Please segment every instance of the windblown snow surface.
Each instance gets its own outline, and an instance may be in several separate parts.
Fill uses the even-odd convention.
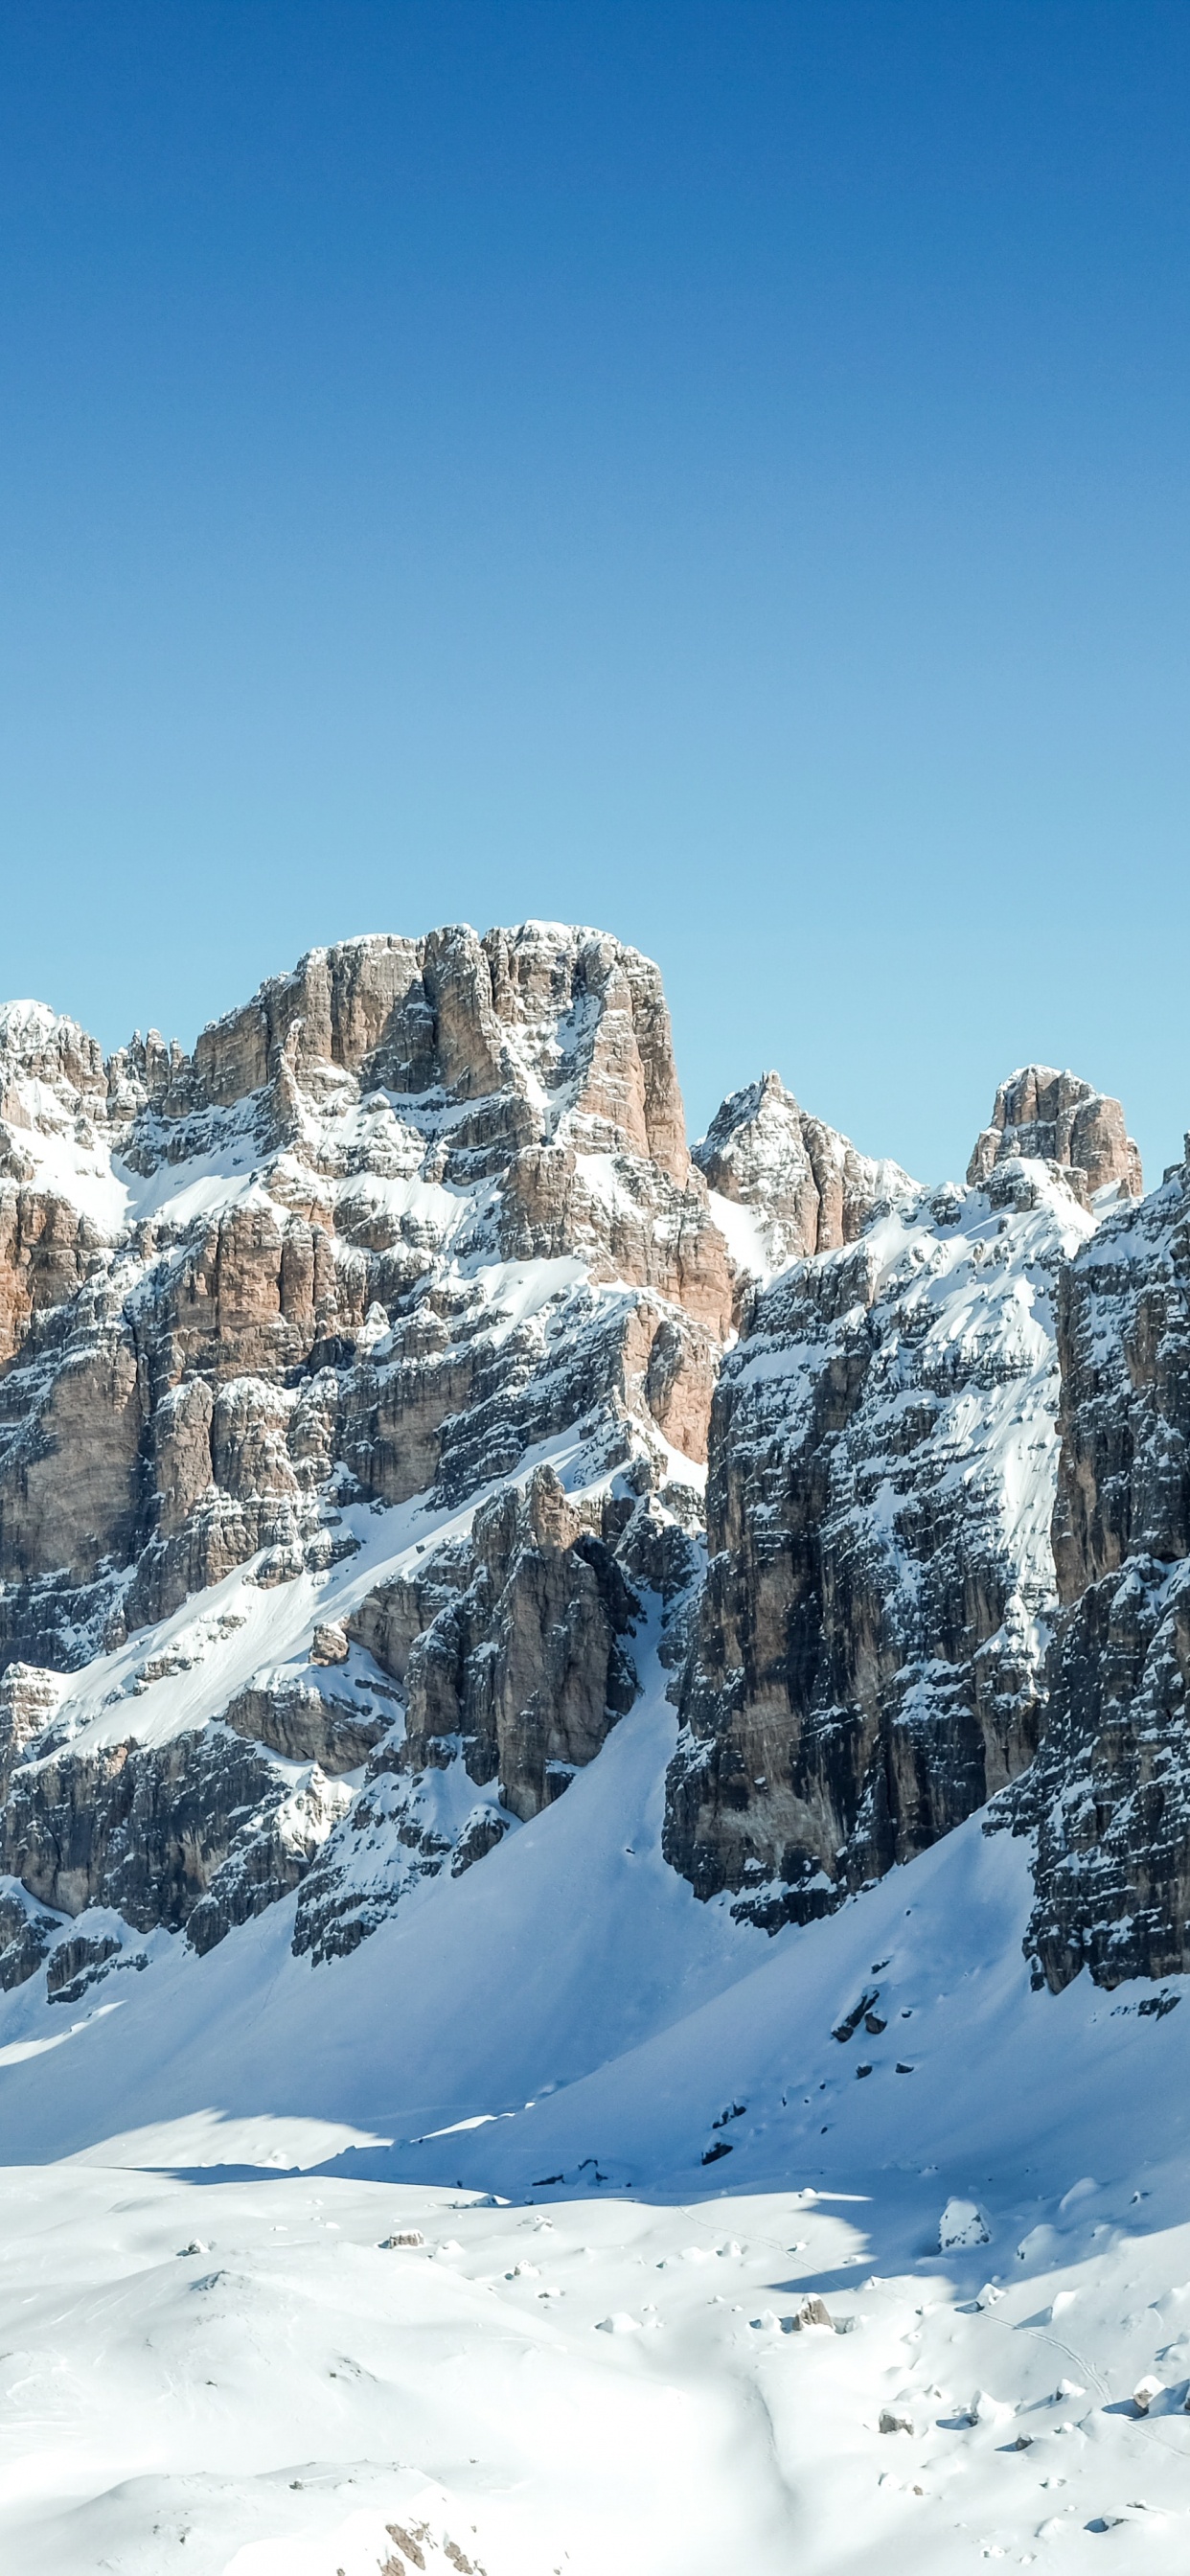
[[[825,2576],[1014,2565],[1182,2570],[1190,2545],[1190,2179],[1186,2159],[1190,2025],[1178,1984],[1033,1993],[1020,1944],[1030,1896],[1028,1842],[971,1823],[824,1922],[770,1939],[695,1898],[659,1857],[663,1773],[676,1726],[660,1674],[564,1797],[459,1879],[430,1878],[348,1958],[315,1967],[289,1950],[294,1899],[274,1906],[202,1958],[157,1932],[73,2014],[34,1980],[5,1997],[0,2022],[0,2553],[19,2576],[151,2576],[179,2566],[219,2576],[378,2576],[379,2570],[484,2568],[487,2576]],[[814,2295],[832,2323],[797,2323]]]

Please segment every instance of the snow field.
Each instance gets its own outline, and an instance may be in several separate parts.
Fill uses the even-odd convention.
[[[1138,2200],[1125,2220],[1091,2180],[1021,2256],[1009,2243],[873,2277],[863,2250],[884,2196],[902,2223],[910,2204],[938,2207],[930,2176],[876,2197],[788,2192],[680,2205],[570,2200],[552,2210],[315,2177],[200,2184],[175,2176],[65,2165],[7,2170],[0,2190],[4,2320],[0,2549],[22,2576],[152,2576],[179,2565],[215,2576],[374,2576],[391,2564],[391,2526],[420,2528],[427,2567],[457,2565],[446,2544],[492,2576],[715,2576],[718,2570],[857,2576],[891,2567],[952,2572],[999,2557],[1013,2564],[1182,2569],[1190,2536],[1190,2422],[1182,2409],[1190,2366],[1190,2225],[1152,2226]],[[824,2294],[835,2328],[792,2323],[812,2285]],[[1130,2394],[1146,2364],[1160,2388],[1141,2416]],[[384,2246],[401,2229],[424,2235],[422,2246]],[[913,2427],[881,2433],[881,2414]]]

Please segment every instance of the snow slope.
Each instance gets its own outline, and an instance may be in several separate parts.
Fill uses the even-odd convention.
[[[699,1184],[690,1186],[654,970],[575,933],[531,930],[506,951],[444,933],[439,1078],[404,1091],[423,1043],[416,1011],[388,1060],[334,1055],[370,976],[388,1011],[391,942],[319,954],[205,1038],[202,1065],[141,1048],[113,1073],[84,1034],[32,1004],[0,1015],[0,1056],[23,1068],[7,1112],[11,1192],[57,1208],[87,1369],[84,1428],[102,1419],[103,1358],[151,1328],[168,1381],[152,1434],[186,1463],[183,1359],[214,1370],[205,1300],[227,1252],[234,1374],[217,1402],[177,1586],[103,1556],[92,1597],[68,1596],[69,1676],[39,1595],[21,1611],[53,1672],[12,1665],[13,1878],[0,1890],[0,2551],[21,2576],[153,2576],[180,2563],[221,2576],[605,2576],[954,2571],[979,2562],[1184,2565],[1190,2441],[1190,2072],[1182,1984],[1034,1992],[1022,1948],[1032,1894],[1027,1841],[970,1820],[823,1921],[767,1935],[724,1893],[702,1904],[661,1853],[675,1681],[694,1584],[689,1505],[731,1285]],[[896,1200],[849,1252],[844,1147],[816,1165],[810,1300],[868,1268],[870,1294],[827,1322],[877,1354],[835,1514],[908,1633],[927,1558],[903,1547],[908,1496],[988,1526],[1024,1647],[1039,1648],[1051,1598],[1054,1273],[1094,1219],[1058,1176],[998,1164],[990,1190],[903,1196],[901,1174],[854,1160],[859,1198]],[[626,1545],[647,1482],[660,1498],[623,1626],[643,1689],[553,1801],[511,1811],[506,1777],[469,1776],[462,1732],[424,1727],[416,1771],[401,1769],[397,1674],[342,1627],[379,1588],[462,1564],[475,1511],[547,1462],[562,1480],[550,1510],[613,1502]],[[133,1773],[146,1833],[192,1738],[228,1757],[218,1819],[196,1756],[196,1843],[222,1832],[235,1885],[214,1947],[166,1930],[160,1891],[51,1871],[56,1831]],[[363,1451],[355,1408],[420,1402],[425,1360],[457,1372],[421,1496],[339,1470]],[[35,1405],[84,1383],[31,1271],[27,1365],[8,1371],[13,1496],[58,1456]],[[273,1746],[267,1805],[231,1720],[241,1694],[345,1711],[370,1751],[354,1772]],[[753,1329],[727,1376],[784,1437],[832,1356],[792,1312],[785,1342]],[[789,1254],[763,1226],[776,1171],[802,1223],[802,1164],[747,1145],[736,1114],[724,1226],[756,1277]],[[293,1943],[300,1906],[328,1859],[366,1937],[336,1958]],[[275,1263],[318,1234],[328,1286],[273,1309]],[[45,1508],[49,1575],[72,1482],[60,1466]],[[755,1311],[772,1317],[800,1291],[789,1272]],[[299,1892],[273,1863],[286,1850],[310,1869]],[[152,1571],[156,1521],[135,1542]]]
[[[398,2567],[471,2565],[493,2576],[718,2576],[722,2569],[841,2576],[1024,2563],[1181,2569],[1187,2548],[1190,2355],[1190,2026],[1181,1983],[1033,1992],[1022,1946],[1031,1895],[1028,1841],[970,1822],[826,1920],[769,1937],[694,1894],[660,1857],[664,1776],[677,1718],[640,1636],[647,1689],[569,1790],[460,1878],[427,1877],[350,1957],[316,1967],[290,1950],[296,1896],[273,1905],[203,1957],[160,1930],[136,1943],[118,1917],[91,1912],[61,1931],[121,1940],[114,1966],[74,2004],[49,2001],[40,1975],[0,1999],[0,2532],[6,2561],[33,2576],[156,2576],[179,2559],[219,2576],[389,2576]],[[138,1726],[225,1697],[235,1657],[279,1659],[428,1527],[415,1508],[359,1517],[362,1555],[244,1602],[268,1631],[215,1630],[204,1657],[135,1691]],[[70,1722],[99,1730],[138,1668],[124,1648],[104,1676],[79,1677]],[[979,2242],[940,2253],[939,2222],[951,2201],[970,2205]],[[794,2323],[808,2297],[822,2297],[838,2332]],[[1149,2376],[1159,2387],[1142,2416],[1132,2393]]]
[[[703,2576],[727,2567],[840,2576],[899,2564],[950,2572],[983,2560],[1180,2568],[1187,2544],[1190,2350],[1190,2014],[1163,2008],[1180,1986],[1033,1993],[1020,1945],[1030,1897],[1027,1843],[972,1822],[826,1921],[770,1939],[695,1899],[659,1858],[661,1780],[675,1719],[656,1685],[566,1794],[459,1881],[432,1879],[348,1959],[315,1969],[288,1950],[292,1898],[202,1958],[155,1934],[147,1969],[95,1989],[89,2012],[45,2003],[38,1979],[4,1999],[0,2061],[1,2528],[8,2562],[39,2576],[191,2566],[243,2576],[374,2576],[416,2519],[427,2568],[450,2546],[488,2570]],[[981,2211],[988,2241],[941,2255],[938,2221],[956,2197]],[[840,2334],[791,2325],[808,2295],[821,2295]],[[1131,2392],[1150,2373],[1164,2392],[1138,2417]],[[864,2002],[882,2029],[835,2037]],[[881,2433],[882,2408],[914,2429]],[[414,2228],[425,2246],[382,2245]]]
[[[7,2155],[82,2148],[82,2161],[10,2166],[0,2196],[4,2332],[0,2521],[8,2562],[41,2576],[115,2568],[146,2576],[177,2563],[244,2576],[374,2576],[416,2518],[427,2567],[447,2543],[489,2572],[710,2576],[712,2570],[957,2570],[983,2563],[1181,2568],[1190,2505],[1190,2204],[1185,2161],[1190,2015],[1141,2009],[1181,1990],[1031,1992],[1019,1946],[1029,1889],[1024,1844],[969,1825],[827,1921],[767,1943],[705,1908],[695,1950],[667,1898],[640,1799],[641,1852],[616,1852],[591,1800],[586,1836],[554,1853],[559,1888],[583,1838],[601,1885],[576,1885],[570,1931],[556,1900],[543,1956],[540,1870],[614,1751],[625,1767],[605,1812],[626,1815],[655,1710],[623,1725],[571,1792],[454,1889],[440,1883],[331,1973],[264,1952],[270,1917],[208,1956],[144,1974],[121,2009],[0,2075]],[[477,1991],[443,2027],[453,1959],[432,1983],[436,1945],[487,1874],[500,1891]],[[453,2116],[482,2122],[418,2144],[435,2036],[461,2070]],[[939,2221],[952,2199],[969,2203],[987,2240],[940,2254]],[[837,2331],[792,2325],[809,2294],[822,2296]],[[831,2036],[865,1997],[884,2030]],[[549,2065],[558,2089],[522,2108],[511,2097]],[[1143,2417],[1132,2392],[1149,2375],[1160,2385]],[[240,2015],[223,1983],[243,1959]],[[322,2168],[268,2176],[269,2157]],[[882,2409],[913,2428],[881,2433]]]

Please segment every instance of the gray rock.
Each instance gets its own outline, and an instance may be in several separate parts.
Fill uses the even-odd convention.
[[[707,1498],[708,1570],[680,1703],[684,1728],[667,1783],[665,1854],[704,1898],[730,1889],[737,1913],[770,1927],[811,1919],[958,1824],[1030,1764],[1042,1716],[1045,1627],[1055,1602],[1048,1520],[1057,1456],[1054,1297],[1064,1257],[1084,1239],[1091,1221],[1046,1164],[1005,1164],[1000,1195],[958,1189],[900,1198],[853,1246],[795,1263],[752,1303],[746,1331],[723,1365],[712,1412]],[[1021,1510],[1021,1484],[1037,1498]]]

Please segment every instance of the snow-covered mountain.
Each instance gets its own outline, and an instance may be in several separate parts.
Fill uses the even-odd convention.
[[[1029,1066],[1002,1084],[964,1185],[923,1188],[804,1113],[774,1074],[732,1094],[691,1156],[657,969],[596,931],[536,924],[315,951],[182,1053],[151,1034],[114,1057],[37,1003],[0,1012],[0,2139],[12,2179],[0,2528],[22,2570],[199,2567],[249,2576],[455,2569],[842,2570],[1113,2548],[1180,2565],[1185,2195],[1177,2163],[1190,2104],[1181,2022],[1190,1864],[1187,1166],[1146,1199],[1120,1106],[1072,1075]]]

